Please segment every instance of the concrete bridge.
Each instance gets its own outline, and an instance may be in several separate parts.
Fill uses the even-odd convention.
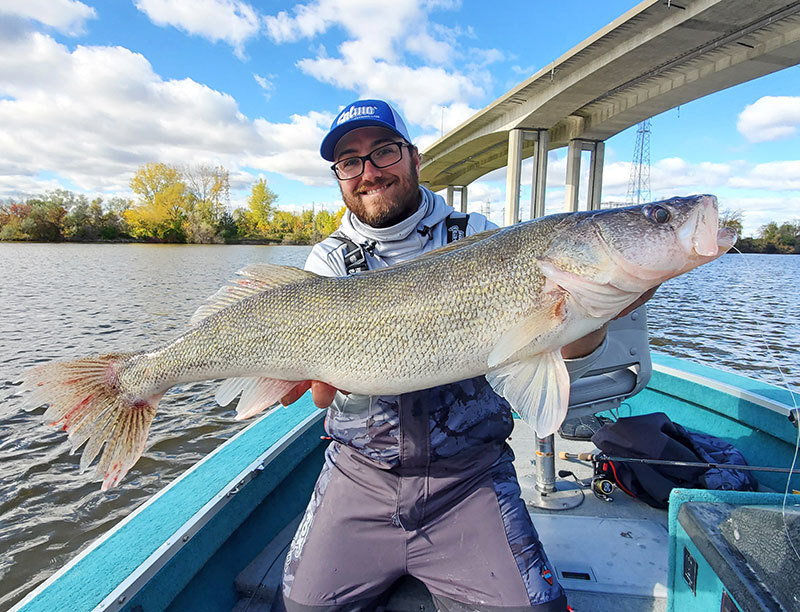
[[[493,170],[507,165],[505,224],[518,222],[522,159],[534,156],[531,208],[531,218],[544,215],[547,151],[568,145],[565,210],[577,211],[581,152],[590,151],[588,208],[599,209],[602,186],[604,140],[654,115],[723,89],[800,63],[800,0],[645,0],[538,72],[423,151],[420,180],[436,191],[446,188],[451,205],[455,191],[461,193],[461,209],[466,211],[468,184]]]

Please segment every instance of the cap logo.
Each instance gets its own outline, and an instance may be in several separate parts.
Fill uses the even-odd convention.
[[[375,115],[378,111],[378,107],[374,106],[354,106],[342,113],[337,120],[337,125],[340,125],[345,122],[358,117],[364,116]]]

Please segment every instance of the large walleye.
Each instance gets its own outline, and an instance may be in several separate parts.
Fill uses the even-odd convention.
[[[65,430],[75,450],[85,443],[80,467],[86,468],[102,450],[97,469],[104,490],[118,483],[143,452],[157,404],[167,389],[181,382],[226,378],[215,398],[223,406],[241,394],[236,418],[247,418],[273,405],[300,380],[315,379],[360,394],[399,394],[485,374],[490,383],[542,437],[555,431],[565,416],[570,382],[559,348],[602,326],[648,289],[722,255],[735,243],[735,232],[719,228],[715,197],[704,195],[611,210],[552,215],[534,221],[478,234],[401,265],[342,278],[325,278],[294,268],[260,264],[243,269],[242,278],[223,288],[195,313],[189,330],[170,343],[145,353],[108,355],[42,365],[25,373],[31,405],[50,404],[44,418]]]

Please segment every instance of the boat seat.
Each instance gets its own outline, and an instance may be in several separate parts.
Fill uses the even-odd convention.
[[[398,579],[390,588],[388,592],[388,597],[384,606],[377,608],[382,612],[406,612],[410,611],[419,612],[434,612],[436,609],[429,591],[422,581],[407,574]]]
[[[644,304],[627,315],[609,323],[606,345],[597,363],[571,384],[567,419],[578,418],[616,408],[627,398],[641,391],[648,383],[652,371],[647,326],[646,307]]]

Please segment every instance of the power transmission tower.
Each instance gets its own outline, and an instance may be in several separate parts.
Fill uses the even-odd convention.
[[[637,204],[650,201],[650,133],[651,131],[649,118],[638,125],[634,154],[634,158],[631,167],[631,172],[626,199],[629,204]]]

